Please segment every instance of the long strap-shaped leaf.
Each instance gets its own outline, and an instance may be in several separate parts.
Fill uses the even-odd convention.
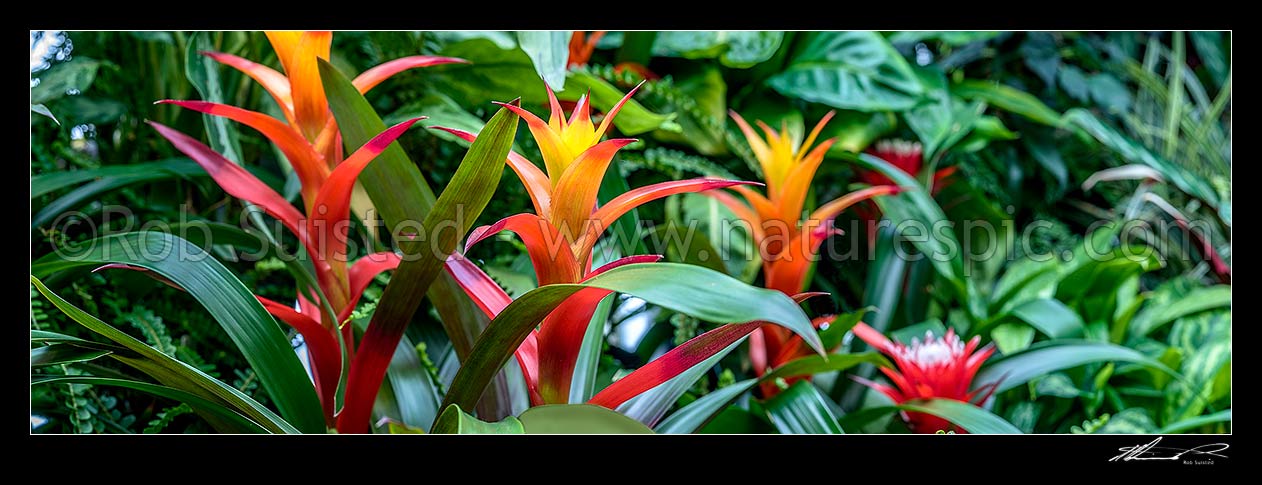
[[[326,430],[318,397],[305,371],[280,327],[255,298],[229,270],[200,248],[178,237],[165,233],[147,231],[106,236],[90,241],[86,245],[51,254],[33,263],[31,273],[41,278],[57,271],[82,267],[119,263],[145,268],[173,281],[192,295],[207,309],[230,337],[259,376],[262,384],[286,420],[304,432],[320,433]]]
[[[268,409],[236,389],[213,378],[195,368],[166,355],[123,332],[103,322],[71,304],[49,289],[33,275],[30,283],[56,307],[76,322],[134,353],[131,357],[119,352],[111,354],[112,358],[148,374],[167,386],[179,388],[195,394],[205,399],[230,405],[238,411],[261,425],[270,432],[283,433],[298,433],[295,428]],[[50,335],[44,332],[42,339],[55,338],[59,341],[66,341],[64,336]],[[32,340],[38,336],[33,331]],[[85,342],[77,339],[71,343]]]
[[[268,433],[262,427],[233,410],[229,408],[180,389],[149,383],[124,379],[108,378],[85,376],[61,376],[57,377],[43,377],[32,380],[31,385],[62,383],[71,384],[86,384],[124,387],[186,403],[201,411],[210,413],[223,420],[231,423],[238,432],[247,433]]]
[[[433,281],[437,278],[447,258],[490,200],[500,179],[516,131],[518,117],[502,108],[487,124],[479,137],[471,146],[449,184],[449,190],[444,190],[423,222],[424,237],[417,241],[409,241],[406,235],[395,234],[406,255],[385,290],[351,366],[347,381],[346,404],[338,419],[339,432],[363,433],[368,431],[372,404],[388,366],[393,351]],[[454,222],[456,227],[443,227]]]
[[[600,288],[633,295],[655,304],[711,322],[724,323],[740,323],[758,320],[782,325],[801,335],[814,349],[821,349],[821,343],[805,314],[790,298],[777,291],[753,287],[721,273],[701,267],[674,263],[640,263],[617,267],[578,284],[560,284],[541,287],[524,294],[509,305],[494,319],[475,345],[474,350],[461,368],[449,389],[444,406],[455,403],[465,408],[476,402],[494,374],[504,365],[531,331],[565,299],[584,288]]]

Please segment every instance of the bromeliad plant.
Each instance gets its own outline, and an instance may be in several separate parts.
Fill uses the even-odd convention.
[[[551,112],[548,122],[518,106],[504,105],[525,119],[543,157],[546,173],[516,152],[510,152],[508,163],[522,181],[534,205],[535,214],[518,214],[470,231],[466,248],[504,230],[515,232],[525,244],[540,286],[583,282],[606,271],[627,264],[660,261],[661,255],[629,255],[593,270],[593,250],[598,238],[614,221],[640,205],[674,194],[723,188],[748,183],[709,178],[664,182],[632,190],[597,208],[598,186],[618,150],[636,140],[616,139],[600,141],[620,109],[636,93],[634,89],[606,114],[598,126],[592,122],[589,96],[582,96],[568,120],[552,90],[548,90]],[[533,405],[564,403],[569,399],[571,382],[584,335],[598,302],[612,292],[606,289],[586,287],[568,298],[545,318],[537,331],[532,331],[515,354],[527,381]],[[449,260],[448,270],[488,316],[494,318],[512,299],[478,267],[458,255]],[[591,401],[613,408],[635,394],[618,397],[619,389],[643,383],[634,373]],[[659,384],[688,368],[694,359],[684,359],[672,367],[673,371],[651,377]],[[448,127],[443,129],[471,141],[475,135]]]
[[[892,341],[866,324],[860,323],[853,328],[854,334],[871,346],[892,358],[898,369],[883,367],[879,368],[892,382],[893,386],[878,383],[856,376],[851,378],[887,396],[897,404],[920,399],[941,398],[964,402],[985,402],[999,385],[995,381],[974,388],[973,380],[981,366],[996,350],[993,342],[979,349],[980,336],[975,336],[966,343],[950,328],[943,337],[937,337],[927,331],[923,340],[913,338],[910,345]],[[964,429],[938,416],[916,411],[901,411],[900,416],[911,431],[919,433],[933,433],[944,430],[966,433]]]
[[[258,296],[268,312],[297,329],[307,342],[316,387],[328,423],[333,424],[337,386],[342,374],[342,342],[353,359],[355,346],[352,327],[346,324],[361,295],[378,273],[396,268],[401,260],[394,252],[374,252],[349,265],[347,248],[350,211],[355,204],[355,182],[362,169],[421,117],[390,127],[347,158],[343,156],[342,136],[332,115],[318,70],[318,62],[329,57],[332,36],[331,32],[270,32],[266,33],[287,75],[260,64],[225,53],[205,52],[208,57],[242,71],[265,88],[279,106],[285,120],[241,108],[209,102],[169,100],[159,101],[240,122],[261,132],[287,156],[300,183],[306,217],[281,196],[246,171],[202,143],[168,127],[151,122],[158,132],[205,169],[226,193],[259,206],[293,232],[312,259],[316,286],[297,294],[298,309]],[[390,61],[368,70],[354,79],[353,86],[363,94],[396,73],[409,69],[465,61],[453,57],[413,56]]]
[[[803,217],[806,200],[812,179],[836,139],[829,139],[813,147],[815,141],[833,115],[833,111],[823,117],[804,140],[792,138],[785,126],[779,132],[759,120],[755,121],[767,136],[765,140],[734,110],[731,115],[742,131],[761,167],[766,183],[766,196],[744,185],[731,188],[744,197],[744,201],[718,190],[705,193],[721,202],[748,225],[754,242],[763,261],[765,287],[790,295],[803,291],[820,244],[829,237],[842,232],[832,226],[833,219],[856,203],[878,196],[897,193],[900,187],[887,184],[870,187],[847,194],[821,205],[807,216]],[[757,375],[762,376],[769,370],[810,353],[798,338],[777,328],[755,330],[750,338],[750,357]],[[772,382],[763,386],[764,396],[770,396],[778,389]],[[814,324],[823,325],[830,322],[829,318],[818,318]]]
[[[316,275],[317,285],[311,294],[298,294],[299,309],[259,296],[256,297],[270,313],[293,327],[303,336],[308,348],[314,382],[328,425],[334,422],[336,393],[342,373],[342,342],[354,358],[352,326],[345,325],[361,295],[378,273],[396,268],[401,259],[393,252],[374,253],[348,264],[345,253],[351,193],[355,179],[364,167],[420,118],[398,124],[379,135],[349,157],[333,171],[314,199],[318,210],[306,218],[279,194],[245,170],[195,139],[171,128],[155,123],[150,123],[165,138],[204,168],[221,188],[230,195],[255,204],[277,219],[296,236],[311,258]],[[329,295],[342,295],[336,301]]]

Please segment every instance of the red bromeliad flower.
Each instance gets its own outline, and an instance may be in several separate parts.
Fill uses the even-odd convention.
[[[886,161],[910,175],[917,176],[923,165],[922,147],[920,143],[903,140],[881,140],[865,151]],[[862,180],[872,185],[883,185],[893,183],[887,176],[871,170],[860,170],[859,175]],[[948,178],[956,171],[957,167],[951,166],[936,171],[933,177],[935,195],[940,185],[938,184]]]
[[[639,205],[674,194],[723,188],[746,182],[707,178],[664,182],[632,190],[597,208],[598,186],[617,151],[635,139],[615,139],[601,141],[621,107],[636,92],[635,88],[612,108],[598,126],[591,122],[589,96],[581,97],[568,121],[555,95],[548,89],[552,115],[547,122],[518,106],[504,105],[525,120],[541,151],[546,173],[517,152],[511,152],[507,162],[521,180],[531,198],[535,214],[517,214],[469,232],[466,248],[503,230],[515,232],[525,244],[540,286],[562,283],[578,283],[607,270],[624,264],[659,261],[662,256],[648,255],[626,257],[592,270],[592,252],[598,238],[616,219]],[[572,376],[584,334],[598,302],[611,291],[589,287],[574,294],[557,307],[526,340],[515,354],[528,384],[533,405],[567,403]],[[446,267],[483,311],[493,319],[512,299],[474,264],[454,254]],[[441,128],[469,141],[475,140],[475,135],[455,129]]]
[[[791,295],[801,292],[820,245],[827,237],[841,232],[832,226],[833,219],[855,203],[877,196],[896,193],[900,188],[892,185],[880,185],[847,194],[823,204],[803,219],[805,201],[811,182],[825,155],[836,139],[829,139],[812,148],[814,142],[832,116],[832,111],[820,120],[805,140],[791,138],[785,126],[778,132],[761,121],[756,122],[766,135],[765,141],[738,113],[730,113],[743,132],[761,166],[766,182],[766,196],[748,187],[738,186],[732,188],[745,198],[744,202],[721,190],[706,193],[723,203],[748,224],[763,261],[765,287]],[[754,332],[750,338],[750,358],[758,375],[798,357],[809,355],[810,349],[801,340],[786,329],[772,326]],[[764,397],[779,391],[772,382],[763,386]],[[831,321],[828,317],[815,320],[817,326]]]
[[[974,378],[979,368],[996,349],[992,343],[978,350],[980,336],[975,336],[966,343],[949,328],[945,336],[938,338],[927,332],[923,340],[913,339],[910,345],[894,342],[864,323],[858,323],[853,330],[854,334],[871,346],[892,358],[898,370],[882,367],[881,370],[895,386],[876,383],[856,376],[852,378],[890,397],[895,403],[924,398],[942,398],[971,403],[976,397],[978,402],[984,402],[993,392],[998,383],[989,383],[971,391]],[[923,413],[903,411],[900,415],[914,433],[934,433],[940,430],[953,430],[959,434],[967,431],[939,417]]]
[[[365,166],[421,117],[389,128],[348,157],[344,157],[342,137],[329,108],[317,68],[318,60],[330,58],[331,32],[267,32],[267,36],[277,54],[286,74],[242,58],[225,53],[205,52],[208,57],[238,69],[262,85],[280,106],[284,120],[241,108],[202,101],[159,100],[211,115],[226,117],[256,129],[281,149],[299,178],[306,217],[281,196],[245,170],[191,137],[158,123],[150,123],[177,148],[202,166],[226,193],[259,206],[296,235],[312,259],[319,294],[297,294],[298,309],[258,296],[268,312],[300,331],[307,344],[316,389],[328,421],[333,423],[336,389],[342,373],[342,352],[337,339],[339,330],[353,359],[355,349],[351,325],[345,325],[363,292],[378,273],[396,268],[400,260],[393,252],[372,253],[348,265],[347,245],[350,211],[357,206],[370,207],[371,202],[355,192],[356,179]],[[411,56],[383,63],[360,74],[352,82],[363,94],[396,73],[407,69],[467,61],[449,57]],[[327,301],[327,309],[320,302]]]

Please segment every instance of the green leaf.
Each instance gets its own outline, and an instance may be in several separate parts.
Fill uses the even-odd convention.
[[[835,156],[843,152],[858,153],[862,151],[879,138],[893,132],[898,126],[897,116],[891,112],[883,112],[867,113],[859,111],[841,110],[834,117],[821,133],[820,137],[835,137],[838,141],[829,149],[829,154]]]
[[[31,112],[44,116],[50,119],[60,126],[61,123],[57,119],[48,109],[45,105],[41,104],[36,104],[32,103],[31,106]]]
[[[616,408],[618,412],[628,417],[650,426],[654,426],[687,391],[692,388],[698,379],[716,365],[722,359],[739,346],[747,338],[741,338],[707,358],[670,379],[628,400]]]
[[[1175,372],[1164,365],[1132,349],[1112,344],[1071,340],[1057,340],[1034,346],[1023,352],[991,360],[983,367],[974,380],[975,385],[984,385],[994,382],[999,382],[994,392],[998,393],[1024,384],[1037,377],[1061,370],[1077,367],[1089,363],[1114,361],[1135,363],[1178,376]]]
[[[1155,329],[1180,318],[1216,308],[1231,306],[1232,289],[1230,285],[1214,285],[1216,286],[1196,288],[1184,296],[1168,304],[1162,305],[1149,304],[1135,316],[1130,325],[1130,333],[1136,336],[1145,336]]]
[[[87,57],[75,56],[73,60],[55,65],[46,71],[39,73],[39,84],[32,88],[30,94],[32,104],[42,104],[66,96],[68,90],[87,91],[93,82],[101,62]]]
[[[516,33],[518,44],[531,60],[538,75],[555,91],[560,91],[564,89],[569,51],[569,42],[573,31],[520,31]]]
[[[89,348],[68,344],[55,344],[35,348],[30,350],[30,363],[31,367],[47,366],[91,361],[109,354],[113,351]]]
[[[868,363],[879,366],[892,367],[891,363],[883,356],[876,352],[862,352],[864,353],[846,354],[810,355],[795,359],[776,368],[771,372],[763,376],[760,380],[765,381],[796,376],[807,376],[822,373],[844,370],[862,363]]]
[[[522,413],[519,419],[526,434],[653,434],[652,430],[634,420],[603,407],[586,404],[567,404],[565,405],[546,405],[533,407]]]
[[[815,349],[821,349],[819,338],[806,316],[794,301],[781,293],[747,285],[724,274],[700,267],[671,263],[639,263],[618,267],[578,284],[557,284],[540,287],[517,298],[498,315],[479,339],[470,357],[462,366],[447,394],[445,404],[455,403],[464,407],[478,400],[492,376],[505,364],[532,329],[566,298],[583,288],[594,287],[633,295],[653,304],[706,321],[720,323],[741,323],[756,320],[763,320],[790,328]]]
[[[359,180],[388,227],[397,227],[425,220],[434,206],[436,198],[418,168],[395,141],[363,170]],[[355,150],[387,128],[372,106],[344,75],[331,66],[322,65],[321,74],[326,94],[348,150]],[[438,312],[442,325],[453,345],[458,358],[465,359],[485,324],[484,315],[463,292],[458,283],[446,272],[441,272],[430,288],[428,296]],[[488,401],[506,415],[509,407],[508,397],[492,394]],[[542,83],[532,70],[527,75],[532,81]],[[466,222],[472,222],[476,218],[465,212]],[[510,51],[522,54],[514,46]],[[478,104],[484,102],[486,98],[479,98]]]
[[[1218,208],[1218,196],[1204,179],[1193,174],[1188,169],[1154,153],[1100,120],[1090,112],[1082,109],[1075,108],[1065,112],[1064,120],[1075,125],[1103,145],[1111,149],[1124,159],[1132,163],[1139,163],[1159,171],[1166,179],[1191,196],[1204,200],[1212,206]]]
[[[748,68],[772,58],[782,43],[784,33],[779,31],[665,31],[659,33],[653,47],[654,54],[661,56],[681,57],[689,59],[699,59],[719,57],[720,61],[724,66],[736,68]]]
[[[1183,432],[1195,429],[1211,424],[1223,422],[1231,423],[1232,419],[1232,409],[1226,409],[1226,410],[1207,415],[1198,416],[1167,425],[1156,432],[1158,434],[1170,434]]]
[[[967,99],[972,99],[985,102],[989,105],[1020,115],[1034,121],[1050,126],[1056,127],[1061,125],[1061,116],[1033,95],[997,82],[974,80],[967,80],[950,85],[951,94]]]
[[[884,366],[892,365],[876,351],[856,354],[830,354],[826,357],[818,355],[805,356],[786,363],[760,378],[743,381],[724,387],[705,395],[680,409],[655,427],[656,432],[666,434],[686,434],[693,433],[702,428],[730,403],[757,384],[780,378],[844,370],[864,362]]]
[[[487,124],[464,157],[448,185],[425,216],[420,228],[415,230],[424,232],[414,239],[402,234],[393,234],[405,254],[383,293],[349,371],[346,394],[347,405],[339,416],[339,431],[367,431],[371,401],[379,389],[386,366],[380,365],[386,356],[378,353],[392,352],[434,281],[438,278],[447,259],[490,201],[501,178],[516,130],[519,116],[502,107]],[[330,84],[345,84],[345,79],[327,61],[321,61],[320,67],[327,91]]]
[[[798,41],[800,45],[784,71],[768,79],[767,84],[784,95],[839,108],[872,111],[905,110],[915,105],[924,89],[907,63],[880,34],[869,31],[805,33]]]
[[[524,434],[523,423],[514,417],[510,416],[499,422],[493,423],[484,422],[462,411],[459,406],[452,405],[447,407],[434,423],[431,434]]]
[[[1067,95],[1081,102],[1088,102],[1090,94],[1085,73],[1080,69],[1074,66],[1062,66],[1058,73],[1058,83]]]
[[[929,259],[937,272],[952,283],[958,297],[966,300],[970,295],[963,278],[963,267],[959,242],[951,231],[930,230],[948,221],[945,214],[929,194],[916,179],[885,161],[865,153],[859,155],[857,161],[860,166],[877,171],[889,178],[904,190],[897,194],[874,199],[895,228],[912,219],[919,222],[920,234],[908,235],[904,230],[904,236],[916,246],[924,256]]]
[[[656,426],[653,430],[659,434],[692,434],[714,419],[717,415],[733,401],[759,383],[761,379],[749,379],[720,388],[701,397],[678,410]]]
[[[537,106],[548,103],[544,82],[536,71],[533,61],[526,52],[515,45],[510,34],[505,33],[507,42],[500,44],[488,38],[471,38],[446,45],[438,54],[469,60],[470,64],[449,64],[427,68],[433,89],[452,97],[466,107],[488,106],[488,100],[506,100],[521,97],[523,104]]]
[[[672,74],[673,86],[682,96],[671,96],[671,104],[682,115],[677,118],[680,127],[679,131],[657,130],[652,135],[660,141],[688,145],[694,148],[703,155],[714,156],[727,154],[728,148],[725,140],[726,132],[725,123],[727,116],[727,86],[724,80],[721,69],[716,66],[690,66]],[[761,118],[775,126],[779,125],[766,118]]]
[[[427,118],[418,122],[426,127],[440,126],[459,129],[472,133],[478,133],[484,127],[485,123],[482,119],[467,111],[452,99],[440,93],[427,93],[419,98],[406,104],[383,118],[384,124],[392,126],[401,122],[423,116]],[[428,130],[427,132],[441,138],[467,147],[470,143],[457,136],[448,132],[440,130]]]
[[[583,403],[591,399],[595,392],[595,387],[599,372],[599,362],[604,349],[604,334],[607,321],[617,295],[611,294],[604,297],[597,306],[585,332],[576,362],[571,380],[569,402],[573,404]]]
[[[1225,82],[1230,72],[1230,63],[1223,48],[1223,33],[1215,31],[1193,31],[1189,33],[1194,49],[1217,85],[1222,86]]]
[[[1004,355],[1009,355],[1028,348],[1033,341],[1035,334],[1035,329],[1029,326],[1012,323],[1005,323],[997,326],[990,331],[990,335],[1000,353]]]
[[[38,277],[44,277],[54,272],[88,266],[121,263],[140,267],[157,273],[173,281],[197,299],[219,323],[258,375],[262,384],[286,420],[305,432],[324,432],[325,428],[322,409],[311,381],[281,328],[256,299],[230,271],[204,251],[184,240],[169,234],[148,231],[107,236],[45,256],[32,264],[31,273]]]
[[[966,152],[974,152],[982,150],[994,141],[1017,140],[1020,136],[1006,127],[998,117],[986,115],[976,117],[971,131],[959,143],[960,149]]]
[[[235,411],[224,406],[183,390],[144,382],[122,379],[81,376],[61,376],[57,377],[42,377],[31,380],[31,386],[46,384],[84,384],[121,387],[131,389],[188,404],[201,412],[211,414],[232,425],[227,432],[242,433],[267,433],[267,431]]]
[[[1079,315],[1058,300],[1047,298],[1028,301],[1012,310],[1012,315],[1027,323],[1049,337],[1058,338],[1081,336],[1083,332],[1084,323]]]
[[[68,125],[89,124],[114,124],[127,112],[127,106],[121,102],[115,100],[78,95],[65,97],[53,102],[55,107],[63,116]]]
[[[562,100],[575,101],[585,94],[590,93],[591,106],[606,113],[624,97],[625,93],[612,84],[585,71],[570,71],[567,78],[568,82],[567,90],[557,93],[557,97]],[[650,111],[634,99],[629,99],[619,112],[612,123],[625,135],[632,136],[659,129],[676,132],[680,130],[679,124],[673,121],[676,117],[676,113],[660,114]]]
[[[388,368],[387,377],[394,392],[395,402],[400,412],[399,417],[406,425],[421,429],[429,429],[438,415],[438,406],[441,400],[437,386],[424,366],[412,341],[405,334],[395,349]]]
[[[1103,73],[1093,74],[1087,79],[1091,98],[1099,105],[1108,111],[1116,113],[1125,113],[1129,111],[1133,101],[1131,91],[1114,76]]]
[[[212,401],[230,406],[261,425],[271,433],[298,433],[299,431],[268,409],[236,389],[208,376],[203,372],[173,358],[90,315],[66,301],[50,290],[37,277],[31,276],[31,284],[56,307],[76,322],[132,352],[137,356],[126,355],[122,352],[114,352],[110,357],[147,374],[167,386],[178,388]],[[37,335],[33,330],[32,337]]]
[[[962,428],[972,434],[1021,434],[1020,430],[1002,418],[986,410],[969,403],[948,399],[936,398],[909,401],[895,407],[903,410],[927,413],[944,419]]]
[[[86,181],[94,181],[76,188],[46,205],[32,218],[32,227],[39,227],[50,222],[67,211],[77,208],[86,201],[96,198],[101,194],[130,185],[179,178],[207,177],[206,172],[195,163],[185,158],[172,158],[153,162],[108,166],[95,169],[85,169],[70,171],[60,171],[31,177],[31,197],[33,198]],[[250,171],[266,182],[273,179],[265,174],[252,170]]]
[[[780,434],[844,434],[825,396],[809,381],[801,380],[779,393],[764,404],[768,416]]]

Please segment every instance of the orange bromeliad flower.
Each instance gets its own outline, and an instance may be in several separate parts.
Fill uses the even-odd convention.
[[[355,183],[360,171],[419,118],[394,126],[346,158],[340,132],[331,113],[318,70],[318,60],[330,58],[331,32],[266,32],[285,73],[227,53],[203,52],[209,58],[238,69],[259,83],[279,105],[284,120],[238,107],[202,101],[159,100],[207,114],[225,117],[256,129],[276,145],[291,163],[301,184],[302,207],[306,215],[252,175],[191,137],[155,123],[156,130],[205,169],[228,194],[258,205],[296,235],[310,256],[320,296],[299,292],[297,312],[288,305],[257,297],[271,314],[298,330],[308,345],[313,377],[328,421],[333,421],[335,395],[343,366],[337,331],[346,343],[349,354],[355,356],[351,325],[339,325],[350,316],[364,290],[378,273],[396,268],[401,259],[392,252],[375,253],[348,265],[347,250],[350,210],[363,214],[359,206],[371,207],[365,195],[355,193]],[[449,57],[411,56],[384,63],[359,74],[352,83],[363,94],[396,73],[413,68],[466,61]],[[322,310],[320,295],[327,301],[332,312]]]
[[[899,403],[922,398],[943,398],[966,402],[976,401],[985,402],[999,383],[989,383],[971,391],[973,382],[979,368],[995,350],[993,342],[978,350],[980,336],[975,336],[965,344],[950,328],[944,337],[938,338],[927,332],[923,340],[913,339],[911,345],[894,342],[866,324],[860,323],[852,329],[856,336],[894,360],[897,370],[884,367],[880,369],[895,386],[876,383],[856,376],[851,377]],[[937,416],[918,412],[902,411],[900,415],[914,433],[934,433],[940,430],[953,430],[958,433],[966,433],[963,429]]]
[[[669,195],[730,187],[744,182],[705,178],[664,182],[631,190],[596,208],[599,185],[618,150],[637,140],[624,138],[599,141],[611,126],[615,115],[637,90],[633,89],[596,126],[591,119],[589,96],[582,97],[567,120],[559,102],[549,88],[551,115],[547,122],[519,106],[503,105],[525,119],[544,160],[544,171],[519,154],[511,151],[507,162],[521,180],[531,198],[535,214],[517,214],[469,232],[466,248],[503,230],[515,232],[525,244],[540,286],[561,283],[578,283],[604,271],[629,263],[659,261],[658,255],[629,256],[592,270],[592,252],[598,238],[614,221],[637,206]],[[528,384],[533,404],[565,403],[584,334],[597,304],[610,290],[586,288],[569,297],[548,316],[515,353]],[[511,299],[486,274],[456,254],[448,262],[447,269],[488,316],[494,317]],[[442,128],[471,142],[476,136],[459,130]]]
[[[281,62],[285,75],[261,64],[227,53],[203,52],[206,56],[239,70],[259,83],[274,99],[283,113],[283,121],[261,113],[227,105],[202,101],[161,100],[162,104],[173,104],[207,114],[225,117],[256,129],[276,145],[291,163],[301,184],[301,195],[306,213],[313,217],[332,208],[320,206],[318,196],[334,169],[344,162],[341,134],[329,108],[318,71],[318,59],[330,59],[332,32],[268,31],[266,35]],[[348,224],[330,224],[322,229],[328,233],[318,245],[317,273],[332,305],[342,309],[350,300],[347,271],[344,264],[330,264],[331,261],[346,261],[346,232]],[[362,94],[394,75],[404,70],[441,64],[468,62],[457,58],[426,56],[411,56],[387,62],[367,70],[354,78],[353,83]],[[318,319],[319,311],[311,301],[300,298],[303,314]],[[353,195],[351,205],[364,206],[370,202]]]
[[[793,296],[804,289],[807,275],[821,243],[828,237],[841,232],[831,226],[833,219],[855,203],[877,196],[896,193],[899,189],[891,185],[879,185],[847,194],[825,203],[803,218],[805,201],[812,179],[836,139],[829,139],[811,147],[833,114],[825,115],[804,140],[790,138],[786,127],[776,131],[759,120],[757,124],[767,136],[765,140],[734,110],[731,115],[744,134],[762,169],[766,183],[766,195],[744,186],[732,187],[746,200],[742,201],[723,191],[706,192],[724,204],[749,225],[755,243],[763,260],[765,286]],[[765,327],[750,335],[751,359],[758,376],[786,361],[811,353],[799,338],[780,328]],[[777,391],[773,384],[764,385],[764,396]],[[828,323],[829,317],[815,320],[817,325]]]

